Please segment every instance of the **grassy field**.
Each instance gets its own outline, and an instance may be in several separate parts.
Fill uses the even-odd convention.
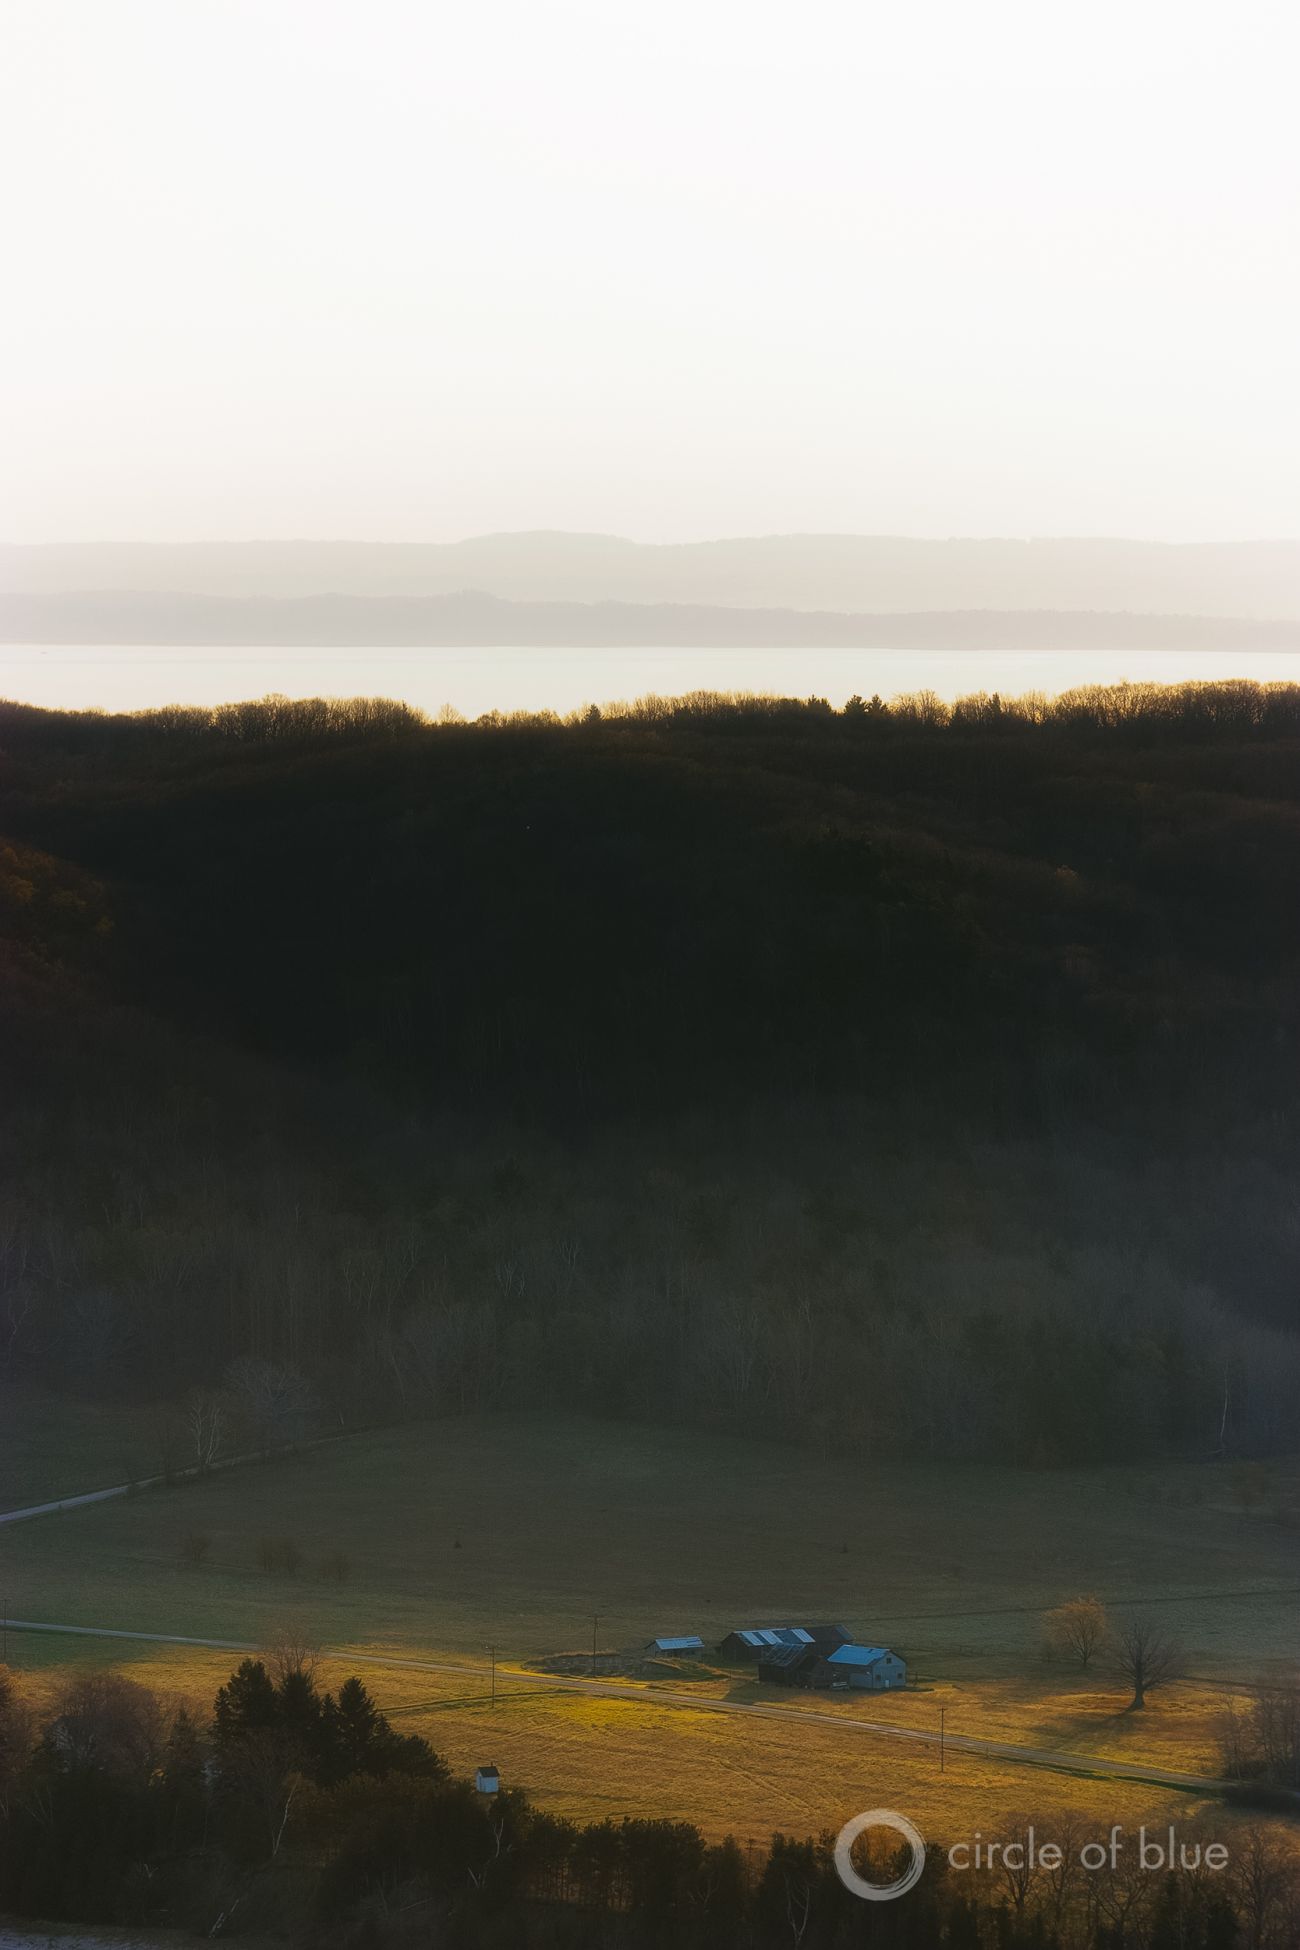
[[[506,1681],[495,1712],[486,1702],[486,1645],[511,1665],[592,1644],[636,1653],[655,1632],[698,1631],[713,1642],[735,1624],[831,1618],[906,1652],[916,1684],[903,1694],[863,1700],[760,1690],[745,1671],[694,1679],[704,1692],[933,1727],[943,1704],[950,1732],[1206,1773],[1217,1769],[1215,1729],[1227,1689],[1293,1654],[1297,1577],[1295,1535],[1269,1503],[1243,1510],[1237,1478],[1225,1470],[1061,1474],[853,1467],[754,1443],[584,1421],[494,1417],[390,1430],[0,1531],[0,1587],[9,1616],[269,1643],[290,1629],[323,1643],[475,1664],[481,1677],[364,1670],[384,1706],[466,1768],[489,1754],[544,1804],[572,1814],[685,1813],[713,1832],[820,1826],[875,1799],[917,1811],[939,1836],[973,1810],[1082,1809],[1150,1820],[1185,1796],[952,1753],[941,1777],[933,1751],[808,1722],[761,1722],[656,1703],[580,1697],[533,1679]],[[1044,1665],[1039,1652],[1041,1609],[1081,1590],[1099,1592],[1118,1617],[1149,1610],[1186,1644],[1192,1680],[1154,1695],[1145,1714],[1126,1714],[1123,1681],[1102,1662],[1087,1676]],[[181,1695],[206,1702],[232,1662],[229,1655],[11,1635],[10,1657],[37,1687],[68,1664],[110,1659]],[[303,1559],[296,1575],[259,1569],[259,1542],[288,1538]],[[209,1540],[204,1563],[187,1562],[183,1543],[193,1533]],[[331,1552],[347,1558],[344,1582],[320,1574]]]
[[[302,1617],[321,1641],[477,1652],[491,1639],[512,1658],[589,1645],[594,1612],[603,1644],[635,1647],[659,1632],[698,1631],[711,1642],[735,1624],[830,1618],[906,1651],[918,1680],[1034,1671],[1042,1609],[1077,1591],[1096,1591],[1116,1610],[1152,1606],[1186,1644],[1196,1676],[1253,1678],[1262,1663],[1292,1653],[1298,1573],[1295,1532],[1270,1514],[1236,1508],[1229,1476],[1212,1468],[1136,1478],[1129,1472],[1054,1473],[861,1467],[740,1440],[569,1419],[495,1417],[396,1428],[18,1527],[0,1535],[4,1590],[11,1615],[235,1638],[262,1637],[284,1616]],[[269,1574],[257,1568],[262,1538],[288,1538],[303,1556],[297,1575]],[[189,1532],[211,1540],[206,1563],[195,1569],[182,1553]],[[342,1585],[315,1574],[332,1551],[349,1560]]]
[[[1138,1784],[1035,1769],[950,1750],[941,1774],[937,1751],[865,1736],[858,1741],[820,1723],[766,1722],[655,1705],[591,1698],[510,1682],[499,1687],[496,1707],[490,1706],[486,1670],[479,1681],[365,1668],[365,1682],[398,1727],[425,1735],[460,1774],[489,1759],[541,1806],[583,1821],[631,1816],[690,1818],[710,1835],[760,1841],[776,1830],[812,1834],[838,1825],[865,1805],[890,1805],[912,1813],[935,1840],[975,1830],[1010,1832],[1031,1815],[1043,1833],[1072,1813],[1097,1824],[1184,1821],[1214,1804],[1197,1796]],[[78,1662],[110,1665],[148,1682],[167,1695],[205,1709],[233,1663],[229,1655],[184,1648],[144,1647],[128,1651],[99,1642],[76,1648]],[[24,1689],[39,1705],[62,1675],[68,1647],[28,1639],[22,1645]],[[352,1669],[344,1659],[323,1661],[317,1678],[333,1687]],[[909,1708],[916,1721],[935,1710],[912,1700]]]
[[[163,1411],[132,1405],[73,1402],[41,1392],[0,1384],[0,1512],[157,1474],[162,1467],[158,1430]]]

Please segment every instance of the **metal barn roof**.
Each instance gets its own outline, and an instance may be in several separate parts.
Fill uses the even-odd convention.
[[[839,1647],[830,1654],[827,1662],[848,1666],[867,1666],[888,1655],[889,1649],[884,1647],[867,1647],[850,1644]]]
[[[654,1650],[666,1652],[703,1649],[703,1639],[698,1636],[683,1636],[679,1637],[658,1637],[651,1642]]]
[[[739,1628],[735,1635],[748,1645],[757,1649],[781,1646],[806,1646],[814,1643],[812,1635],[803,1628],[792,1627],[788,1628]]]
[[[760,1656],[760,1666],[784,1669],[794,1665],[808,1656],[809,1648],[802,1645],[767,1647]]]

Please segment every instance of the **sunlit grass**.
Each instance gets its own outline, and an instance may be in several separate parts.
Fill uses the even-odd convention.
[[[1236,1509],[1225,1471],[1027,1474],[1017,1471],[841,1467],[754,1442],[586,1421],[498,1416],[387,1430],[257,1466],[0,1531],[4,1607],[9,1616],[268,1643],[291,1629],[320,1644],[465,1665],[463,1674],[354,1666],[405,1728],[423,1733],[462,1771],[490,1757],[544,1806],[576,1817],[682,1814],[714,1834],[832,1827],[872,1800],[900,1807],[938,1837],[1018,1814],[1084,1813],[1100,1822],[1182,1817],[1198,1797],[947,1749],[877,1736],[849,1724],[869,1719],[937,1733],[941,1706],[949,1734],[1212,1776],[1218,1769],[1216,1730],[1227,1689],[1291,1649],[1295,1616],[1293,1539],[1276,1521]],[[594,1611],[600,1648],[619,1647],[631,1672],[656,1631],[698,1629],[712,1645],[735,1623],[839,1619],[905,1650],[915,1683],[903,1693],[860,1698],[759,1687],[751,1669],[660,1680],[679,1693],[777,1704],[798,1716],[770,1721],[667,1704],[649,1685],[635,1701],[565,1692],[527,1662],[590,1647]],[[1040,1611],[1077,1590],[1099,1591],[1116,1612],[1144,1600],[1187,1645],[1195,1681],[1155,1692],[1145,1712],[1129,1714],[1123,1679],[1101,1654],[1087,1673],[1042,1660]],[[205,1711],[236,1654],[11,1633],[10,1658],[42,1697],[71,1666],[111,1662]],[[261,1537],[292,1538],[303,1558],[296,1576],[258,1569]],[[183,1540],[197,1530],[210,1541],[204,1563],[187,1563]],[[499,1648],[499,1702],[488,1705],[488,1644]],[[331,1551],[347,1559],[344,1583],[319,1574]],[[326,1685],[352,1670],[345,1656],[322,1667]],[[887,1523],[856,1519],[866,1509],[887,1509]]]
[[[500,1681],[495,1709],[489,1703],[486,1665],[474,1682],[446,1675],[401,1673],[369,1666],[361,1668],[366,1685],[402,1730],[422,1733],[462,1774],[488,1758],[542,1807],[581,1820],[643,1816],[689,1818],[711,1835],[763,1841],[773,1830],[814,1833],[835,1828],[863,1806],[894,1806],[916,1818],[932,1840],[1012,1826],[1026,1812],[1046,1831],[1070,1813],[1095,1821],[1100,1830],[1114,1822],[1185,1821],[1211,1800],[1156,1787],[1031,1768],[949,1749],[941,1773],[938,1751],[865,1735],[856,1738],[816,1720],[770,1722],[645,1702],[595,1698],[511,1680]],[[164,1646],[127,1653],[103,1643],[73,1646],[23,1641],[23,1688],[37,1704],[48,1704],[69,1661],[112,1665],[203,1713],[234,1662],[229,1655]],[[347,1660],[326,1659],[317,1671],[320,1685],[333,1688],[353,1669]]]

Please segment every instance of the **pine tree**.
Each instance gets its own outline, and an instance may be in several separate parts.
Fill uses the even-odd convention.
[[[262,1662],[245,1658],[228,1683],[222,1686],[216,1696],[214,1711],[214,1733],[219,1745],[226,1745],[252,1732],[274,1727],[280,1720],[275,1686]]]

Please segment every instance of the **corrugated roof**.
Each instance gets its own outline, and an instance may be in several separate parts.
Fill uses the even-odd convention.
[[[802,1645],[768,1647],[760,1656],[760,1665],[786,1669],[808,1656],[809,1648]]]
[[[693,1650],[703,1649],[703,1639],[698,1636],[683,1636],[681,1637],[659,1637],[652,1641],[654,1648],[662,1651]]]
[[[803,1628],[739,1628],[735,1634],[747,1645],[759,1649],[772,1646],[811,1645],[814,1641],[811,1634]]]
[[[867,1647],[851,1644],[840,1647],[830,1654],[827,1662],[850,1666],[864,1666],[872,1664],[888,1653],[889,1649],[881,1646]]]

